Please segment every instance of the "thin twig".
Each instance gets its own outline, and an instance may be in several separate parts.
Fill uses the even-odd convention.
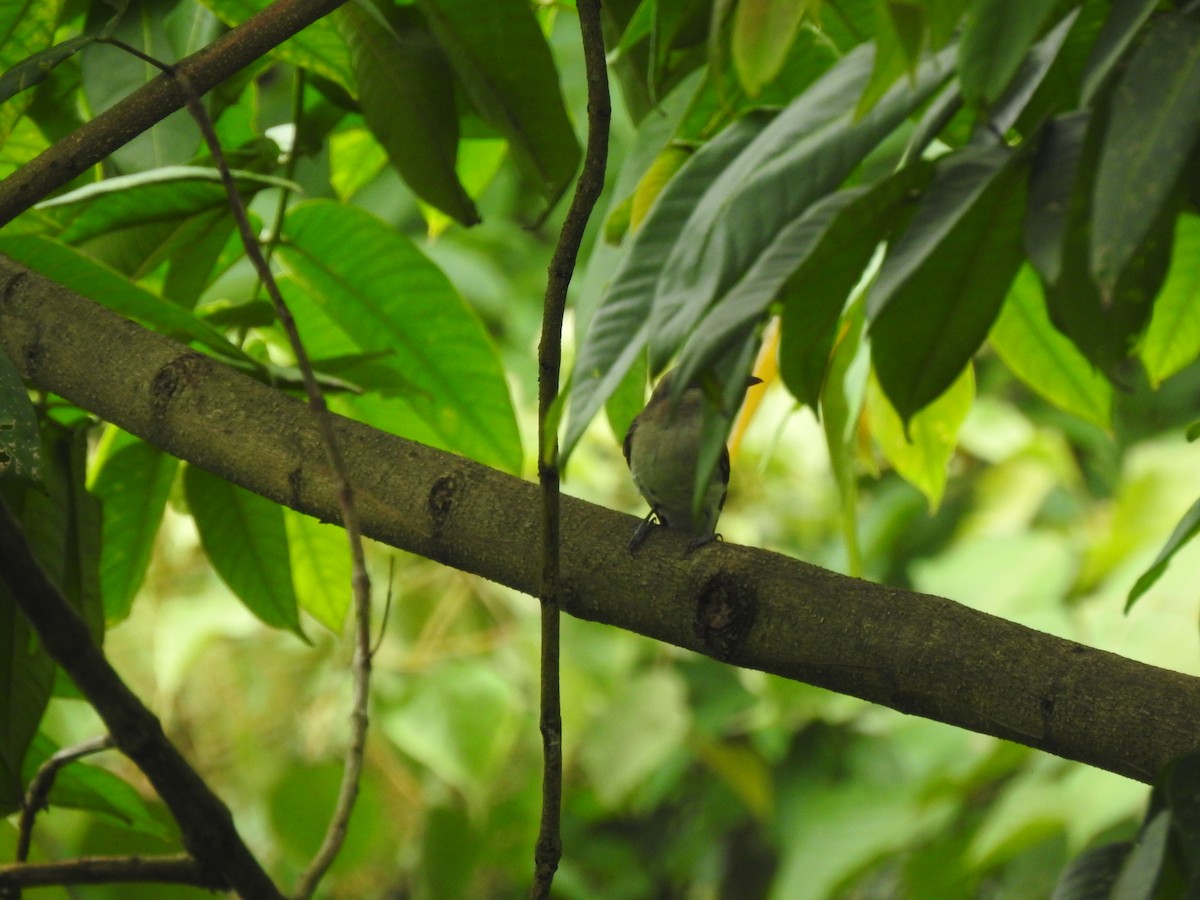
[[[353,682],[350,738],[345,752],[343,774],[338,796],[322,844],[294,890],[297,900],[309,898],[339,852],[348,832],[349,820],[358,793],[366,741],[371,661],[371,627],[370,588],[359,522],[354,506],[353,491],[335,434],[333,421],[292,315],[263,254],[211,120],[188,76],[180,69],[165,64],[118,40],[107,41],[174,76],[183,89],[186,107],[199,128],[221,178],[246,253],[271,300],[300,369],[309,407],[320,433],[327,460],[337,482],[340,513],[350,547],[355,614],[355,648],[352,666]]]
[[[568,289],[587,222],[603,187],[607,155],[610,107],[599,0],[578,0],[578,10],[588,86],[588,140],[583,167],[549,269],[539,349],[539,441],[538,470],[542,501],[541,636],[541,702],[540,723],[543,745],[543,783],[541,817],[535,852],[535,869],[531,895],[535,898],[548,898],[562,852],[561,827],[562,777],[562,731],[559,683],[560,540],[560,480],[557,433],[549,422],[558,395],[561,364],[561,333]]]
[[[226,884],[220,874],[199,864],[195,859],[185,854],[161,857],[85,857],[65,861],[45,863],[0,865],[0,889],[15,889],[82,884],[155,883],[187,885],[214,891],[225,889]]]
[[[15,859],[21,863],[28,859],[34,822],[37,814],[48,805],[48,797],[59,771],[66,765],[115,746],[112,736],[106,734],[81,743],[73,747],[61,749],[44,761],[28,785],[22,807],[18,828],[18,840]]]
[[[309,407],[319,430],[328,462],[338,484],[339,507],[350,548],[353,569],[352,580],[355,605],[355,646],[353,662],[353,694],[351,714],[351,732],[344,758],[343,775],[336,804],[321,845],[295,889],[294,896],[299,900],[310,897],[339,852],[348,831],[349,820],[358,792],[366,740],[371,660],[371,629],[370,586],[358,517],[354,505],[353,490],[335,434],[333,421],[292,315],[280,292],[269,265],[262,253],[211,121],[188,77],[178,69],[163,67],[175,76],[184,90],[186,106],[198,125],[219,172],[248,257],[273,304],[278,318],[287,336],[302,376]]]

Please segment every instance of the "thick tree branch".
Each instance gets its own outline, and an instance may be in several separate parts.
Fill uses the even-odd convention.
[[[0,227],[71,180],[156,123],[185,106],[186,95],[174,77],[159,76],[36,157],[0,183]],[[258,14],[177,64],[176,68],[202,95],[298,32],[343,4],[346,0],[279,0]]]
[[[749,668],[759,669],[981,733],[992,734],[1147,782],[1167,760],[1200,747],[1200,680],[1051,636],[943,599],[848,578],[774,553],[724,543],[680,560],[686,539],[662,531],[634,560],[624,546],[634,518],[565,496],[562,502],[561,569],[563,609],[574,616],[610,624]],[[161,336],[153,334],[0,256],[0,343],[25,377],[170,452],[276,501],[327,520],[337,519],[337,493],[316,430],[304,405]],[[539,583],[537,486],[460,458],[339,418],[337,426],[366,535],[534,595]]]

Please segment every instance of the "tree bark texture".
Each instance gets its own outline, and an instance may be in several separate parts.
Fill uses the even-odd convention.
[[[721,543],[682,559],[686,539],[663,531],[634,558],[625,549],[635,518],[566,496],[562,499],[562,609],[574,616],[626,629],[744,667],[762,670],[981,733],[990,734],[1148,782],[1168,760],[1200,746],[1200,678],[1172,672],[1062,639],[935,597],[849,578],[764,550]],[[336,488],[310,415],[302,403],[127,320],[0,256],[0,344],[26,378],[175,455],[266,497],[324,520],[338,521]],[[536,596],[539,577],[539,498],[537,486],[466,459],[402,439],[340,417],[336,423],[366,535]]]

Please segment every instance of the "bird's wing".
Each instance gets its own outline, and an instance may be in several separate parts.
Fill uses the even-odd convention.
[[[636,416],[631,423],[624,438],[623,445],[623,452],[627,465],[631,465],[632,438],[639,422]]]

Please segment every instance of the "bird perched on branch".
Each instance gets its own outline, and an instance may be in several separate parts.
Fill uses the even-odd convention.
[[[698,460],[701,447],[705,405],[709,402],[700,386],[688,386],[675,401],[671,396],[674,373],[673,369],[660,379],[644,409],[633,420],[623,442],[624,454],[636,486],[651,508],[629,542],[629,551],[633,553],[647,536],[651,521],[655,518],[664,526],[692,536],[687,554],[717,538],[716,524],[725,500],[730,473],[729,449],[723,447],[697,512],[693,504]],[[747,380],[746,388],[762,380],[753,377]]]

